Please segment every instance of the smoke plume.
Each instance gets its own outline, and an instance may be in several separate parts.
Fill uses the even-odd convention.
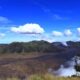
[[[59,69],[55,71],[53,70],[52,72],[52,69],[49,69],[49,73],[50,72],[58,76],[69,77],[74,76],[72,75],[76,75],[77,72],[76,71],[74,66],[76,65],[75,61],[75,57],[73,57],[73,58],[65,63],[66,64],[61,65]],[[78,63],[80,63],[80,60],[78,60]],[[78,72],[79,73],[80,75],[80,72]]]

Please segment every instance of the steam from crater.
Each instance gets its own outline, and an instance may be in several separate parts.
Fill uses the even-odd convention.
[[[76,71],[74,67],[76,65],[75,61],[75,57],[73,58],[69,61],[68,61],[63,65],[61,65],[59,69],[55,71],[51,69],[47,70],[50,72],[58,76],[68,77],[69,76],[70,77],[74,75],[76,75],[77,72]],[[80,63],[80,60],[78,60],[78,63]],[[79,73],[80,75],[80,72],[78,72]]]

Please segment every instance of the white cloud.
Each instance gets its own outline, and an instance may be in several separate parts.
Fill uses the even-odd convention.
[[[55,38],[54,40],[50,34],[43,34],[45,35],[40,35],[38,39],[40,40],[44,40],[49,42],[52,43],[50,42],[55,42]]]
[[[30,23],[17,27],[11,27],[11,31],[18,33],[27,34],[39,34],[44,33],[44,29],[38,24]]]
[[[77,28],[78,36],[80,36],[80,28]]]
[[[68,29],[64,31],[64,35],[67,36],[71,36],[72,34],[71,30]]]
[[[9,23],[10,21],[8,18],[1,16],[0,17],[0,23]]]
[[[4,33],[0,33],[0,38],[2,38],[6,35]]]
[[[52,34],[53,36],[58,37],[59,37],[63,36],[63,33],[58,31],[53,31]]]

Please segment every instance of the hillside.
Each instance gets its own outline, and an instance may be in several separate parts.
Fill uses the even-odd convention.
[[[33,74],[42,73],[40,74],[47,73],[48,71],[48,69],[53,68],[51,69],[55,70],[59,68],[61,64],[63,64],[67,61],[69,60],[76,55],[78,55],[80,50],[79,51],[80,43],[80,42],[70,42],[72,41],[66,42],[67,46],[66,47],[63,43],[59,42],[50,43],[45,41],[33,41],[31,42],[25,42],[27,43],[19,42],[14,42],[10,44],[1,44],[0,47],[0,77],[6,76],[10,77],[11,76],[18,76],[20,77]]]
[[[21,42],[15,42],[8,44],[1,44],[0,47],[0,53],[26,53],[33,52],[44,53],[48,53],[60,51],[63,49],[61,48],[59,48],[51,43],[50,43],[46,41],[33,41],[29,42],[23,42],[25,43]]]
[[[42,41],[38,41],[24,42],[15,42],[8,44],[0,44],[0,53],[28,53],[32,52],[43,53],[48,53],[59,52],[63,52],[67,50],[67,51],[71,49],[79,50],[80,46],[80,42],[78,42],[68,41],[64,43],[62,42],[56,42],[50,43],[46,41],[40,40]]]

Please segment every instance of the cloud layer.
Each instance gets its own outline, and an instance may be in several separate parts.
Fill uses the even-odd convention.
[[[72,34],[71,30],[68,29],[64,31],[64,35],[67,36],[71,36]]]
[[[4,33],[0,33],[0,38],[2,38],[6,35]]]
[[[58,37],[63,36],[63,33],[58,31],[53,31],[52,34],[53,36]]]
[[[28,23],[30,24],[26,24],[18,27],[11,27],[11,31],[18,33],[27,34],[40,34],[44,33],[44,29],[38,24]]]
[[[66,30],[63,31],[65,32],[55,31],[55,29],[52,33],[53,36],[57,37],[68,36],[66,37],[71,36],[72,36],[73,33],[72,33],[70,29],[66,29]]]
[[[80,28],[77,28],[77,31],[79,37],[80,35]]]
[[[0,17],[0,24],[7,23],[11,22],[8,18],[1,16]]]
[[[15,27],[14,25],[13,27],[10,28],[10,27],[8,29],[3,29],[3,27],[0,28],[1,29],[0,32],[2,32],[2,30],[5,31],[5,30],[8,31],[8,32],[4,32],[5,34],[0,33],[0,38],[5,36],[5,34],[7,35],[7,33],[9,34],[8,32],[10,32],[10,35],[15,35],[14,33],[19,33],[18,35],[16,34],[17,37],[15,37],[19,39],[20,38],[20,36],[25,37],[26,38],[24,34],[26,34],[27,38],[29,38],[29,40],[33,40],[34,39],[34,40],[45,40],[50,42],[55,42],[55,41],[68,41],[68,40],[73,40],[75,38],[75,40],[80,40],[80,27],[76,28],[75,32],[73,29],[66,29],[62,31],[58,31],[56,29],[52,31],[52,33],[51,32],[45,32],[45,31],[43,27],[38,24],[35,23],[28,23],[20,26],[17,26]],[[7,19],[6,19],[2,17],[2,19],[0,21],[6,21]],[[21,35],[21,34],[23,34]],[[40,34],[38,35],[38,34]],[[0,17],[1,18],[1,17]],[[72,32],[73,31],[73,32]],[[74,33],[73,33],[74,32]],[[76,35],[75,35],[76,34]],[[66,44],[65,44],[66,45]]]

